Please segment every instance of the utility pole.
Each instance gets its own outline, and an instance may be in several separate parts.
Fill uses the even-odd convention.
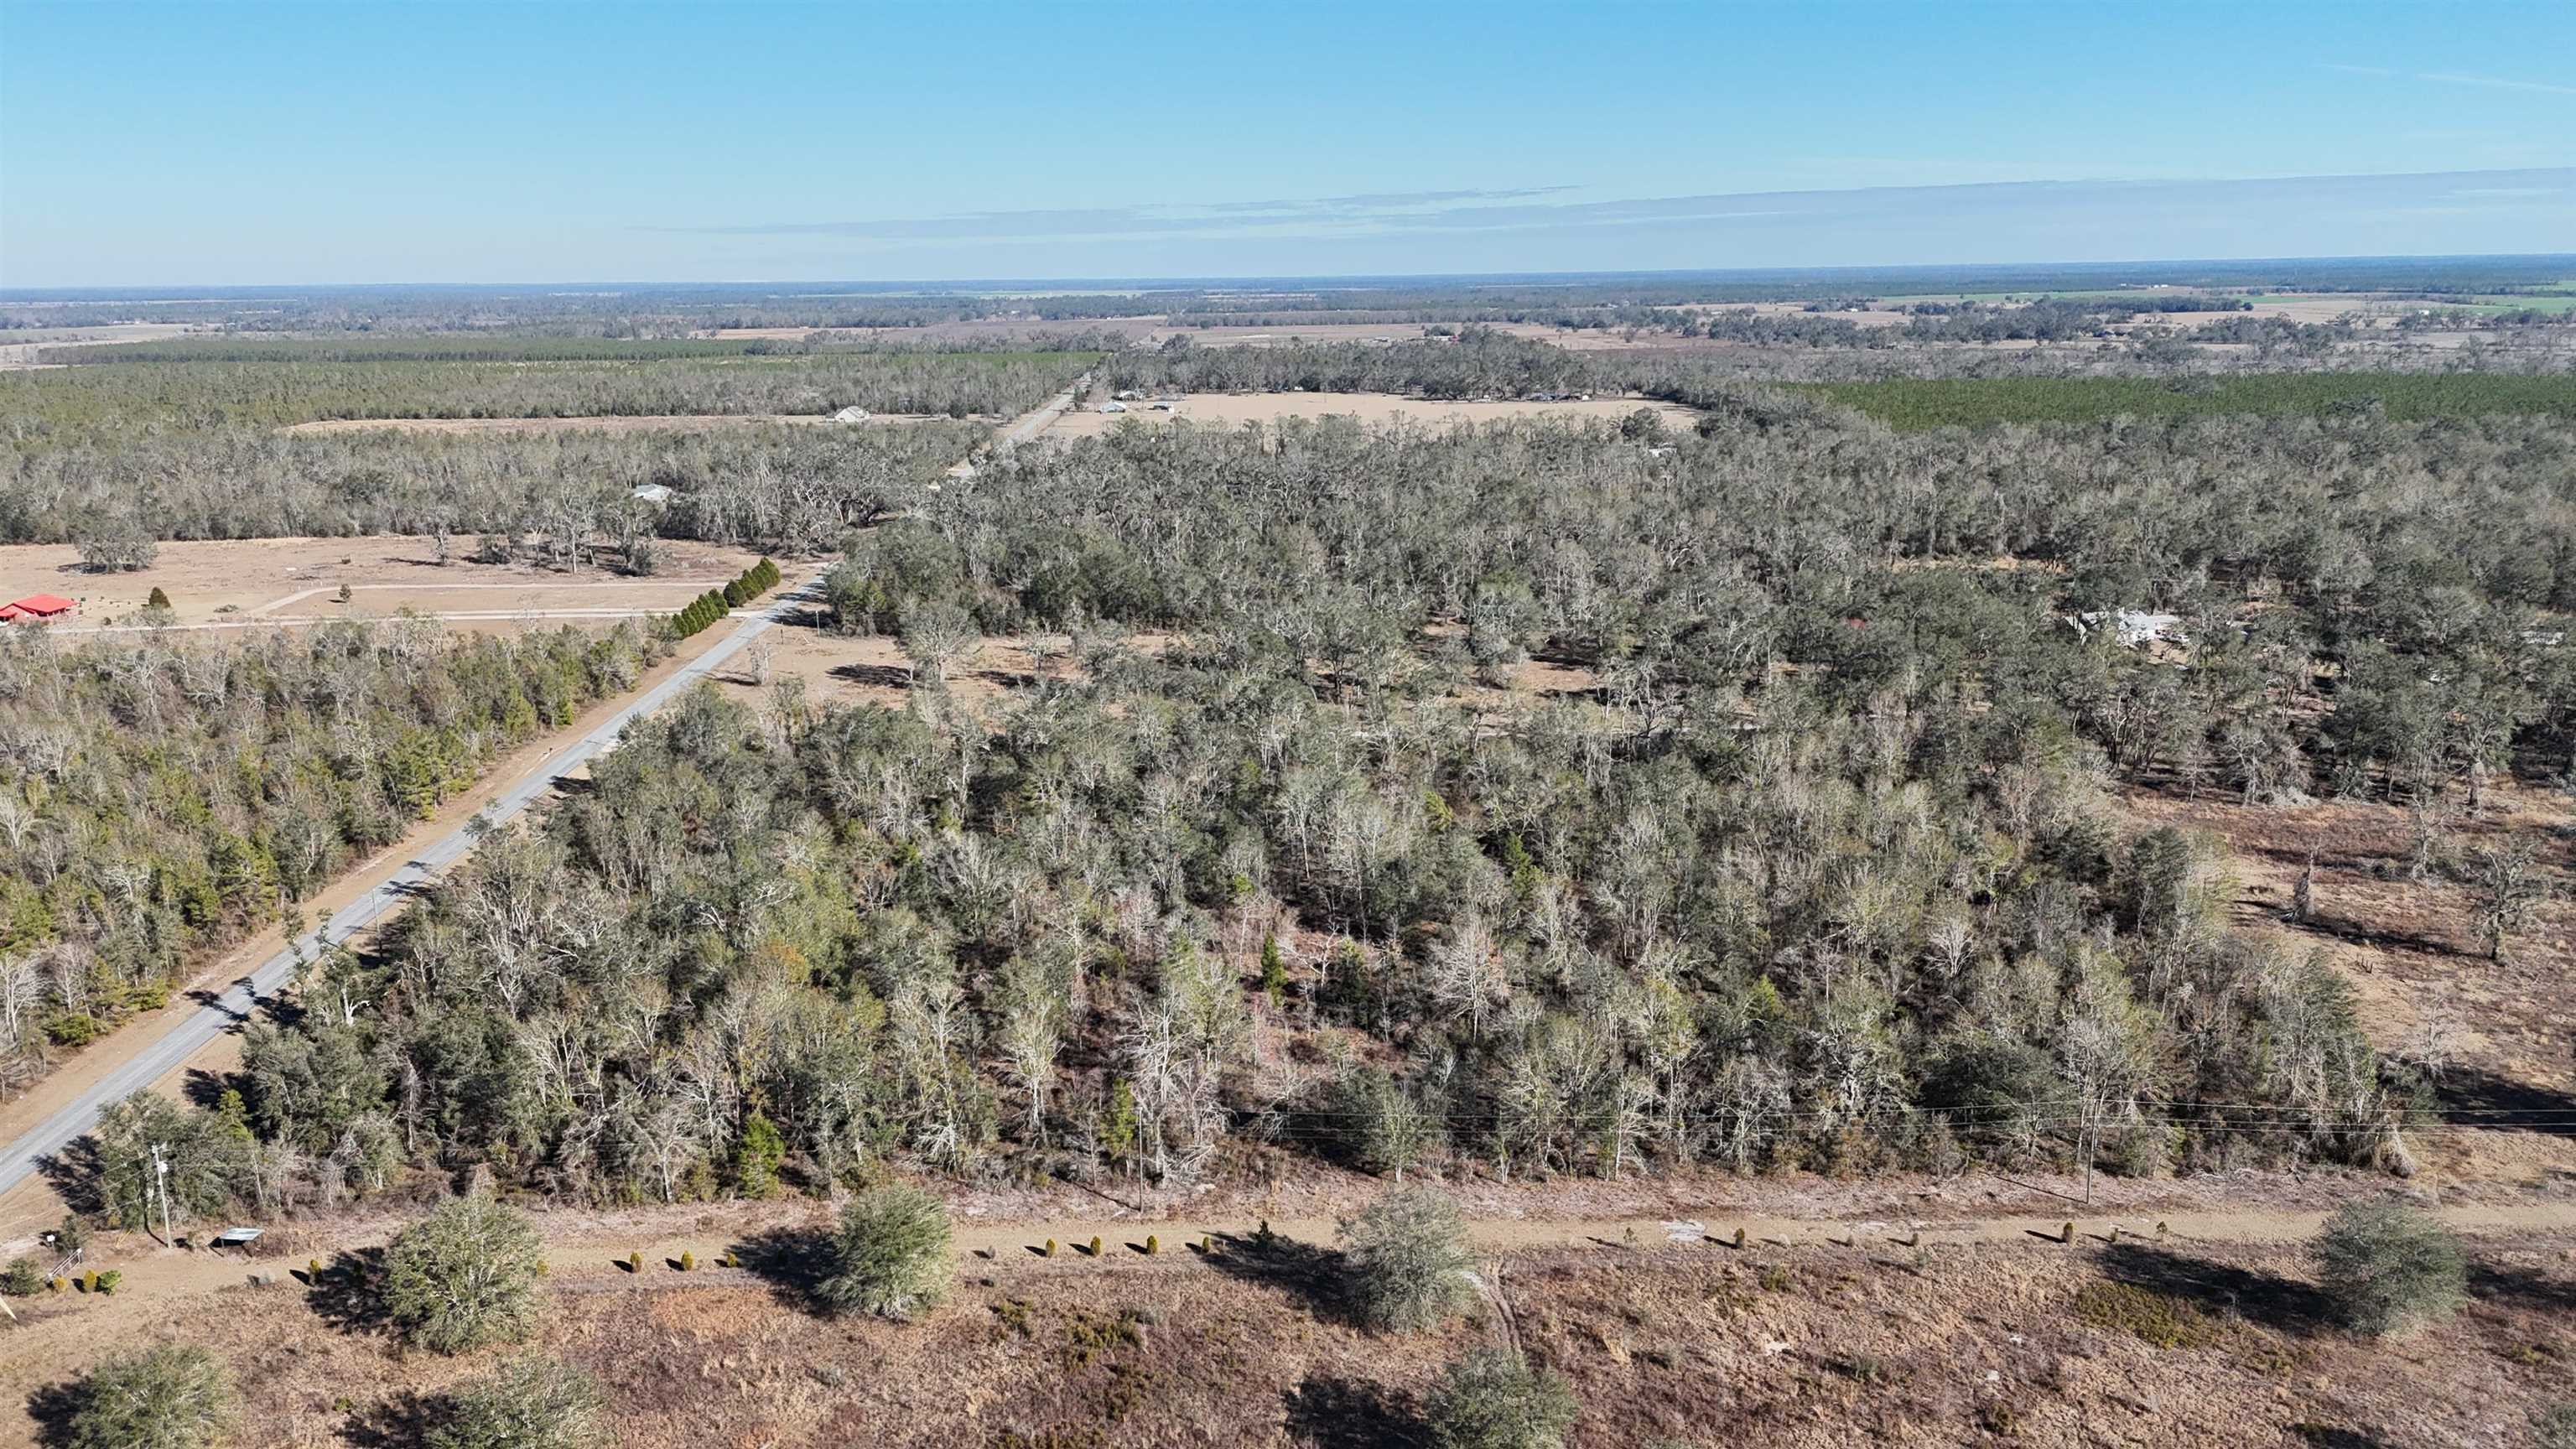
[[[175,1245],[175,1235],[171,1217],[171,1207],[167,1184],[168,1165],[163,1144],[155,1143],[151,1147],[152,1163],[155,1176],[155,1182],[161,1202],[164,1225],[163,1239],[166,1245]],[[150,1211],[147,1203],[147,1220]]]

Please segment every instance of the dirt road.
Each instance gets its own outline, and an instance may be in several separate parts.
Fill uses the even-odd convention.
[[[481,830],[472,819],[440,836],[329,918],[321,928],[279,949],[213,1000],[149,1041],[139,1041],[119,1065],[90,1082],[37,1125],[0,1150],[0,1195],[33,1176],[41,1163],[92,1130],[103,1106],[146,1088],[231,1027],[248,1020],[260,1001],[287,986],[301,962],[368,929],[471,849]],[[508,821],[616,741],[627,725],[686,691],[806,602],[821,581],[819,574],[738,625],[731,634],[585,734],[554,752],[544,763],[495,795],[477,820]]]
[[[1681,1219],[1478,1220],[1468,1223],[1469,1244],[1484,1258],[1556,1251],[1746,1253],[1846,1251],[1882,1254],[1969,1247],[2024,1248],[2035,1253],[2080,1252],[2124,1241],[2178,1245],[2276,1245],[2303,1242],[2319,1231],[2326,1213],[2264,1210],[2074,1217],[2005,1216],[1921,1222],[1734,1217],[1715,1210]],[[1178,1272],[1199,1270],[1207,1254],[1260,1253],[1265,1225],[1275,1244],[1322,1248],[1334,1244],[1338,1225],[1330,1219],[1250,1220],[1227,1215],[1163,1220],[1115,1219],[958,1222],[952,1240],[960,1272],[986,1278],[1088,1272],[1110,1265]],[[78,1310],[48,1321],[93,1335],[124,1321],[143,1326],[166,1317],[176,1299],[242,1287],[256,1272],[283,1278],[306,1261],[373,1247],[389,1236],[381,1219],[304,1238],[291,1256],[262,1259],[163,1248],[136,1234],[121,1235],[129,1252],[103,1246],[88,1254],[91,1265],[121,1269],[123,1282],[113,1298],[78,1297],[37,1301]],[[578,1293],[643,1274],[667,1289],[740,1283],[750,1270],[715,1267],[724,1253],[763,1231],[823,1228],[827,1222],[820,1205],[772,1205],[766,1225],[756,1216],[683,1234],[622,1232],[592,1224],[546,1233],[548,1280],[559,1292]],[[2467,1237],[2517,1240],[2576,1237],[2576,1202],[2530,1201],[2449,1206],[2436,1211],[2444,1222]],[[684,1277],[675,1268],[685,1251],[701,1266]],[[692,1215],[684,1208],[658,1214],[676,1219]]]

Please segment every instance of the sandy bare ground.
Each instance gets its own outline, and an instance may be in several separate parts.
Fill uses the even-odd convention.
[[[303,435],[382,431],[443,434],[536,433],[568,431],[640,432],[690,432],[716,428],[780,425],[888,426],[948,420],[944,415],[874,414],[859,423],[838,423],[828,414],[763,414],[717,415],[612,415],[575,417],[339,419],[305,422],[279,428],[280,434]]]
[[[1172,412],[1154,411],[1148,403],[1132,403],[1126,413],[1104,414],[1096,409],[1066,414],[1047,430],[1048,437],[1097,437],[1127,420],[1150,426],[1180,419],[1203,425],[1233,427],[1248,423],[1269,423],[1288,417],[1353,416],[1373,425],[1405,420],[1429,424],[1474,424],[1503,419],[1529,418],[1614,422],[1644,408],[1661,415],[1671,429],[1689,429],[1698,415],[1688,408],[1636,398],[1595,397],[1588,401],[1456,401],[1410,398],[1384,394],[1325,392],[1280,393],[1196,393],[1185,396]]]
[[[661,571],[645,579],[596,572],[568,575],[521,564],[496,565],[471,562],[475,536],[461,534],[451,541],[451,563],[438,566],[432,539],[409,535],[170,542],[161,544],[152,567],[131,573],[87,573],[70,545],[0,545],[0,599],[47,591],[79,601],[77,614],[59,626],[64,632],[107,625],[143,607],[155,586],[165,590],[180,624],[278,622],[276,615],[386,614],[407,606],[425,612],[542,608],[665,609],[736,576],[758,556],[747,550],[683,541],[664,542]],[[355,597],[346,609],[333,602],[340,584],[350,584]]]
[[[1149,340],[1159,342],[1172,337],[1188,338],[1194,346],[1271,348],[1336,343],[1384,343],[1421,341],[1426,334],[1422,323],[1375,323],[1313,322],[1266,326],[1167,326],[1156,330]]]
[[[43,349],[73,346],[105,345],[160,340],[198,330],[187,324],[146,323],[119,323],[84,327],[37,328],[0,332],[0,371],[27,369],[38,366],[59,366],[64,364],[40,364],[36,359]]]
[[[918,327],[875,327],[833,328],[797,326],[701,329],[694,336],[736,340],[800,340],[820,336],[828,340],[843,338],[936,345],[1018,342],[1083,333],[1108,335],[1133,340],[1155,335],[1165,319],[1157,313],[1130,317],[1049,319],[1025,313],[1005,316],[940,322]]]

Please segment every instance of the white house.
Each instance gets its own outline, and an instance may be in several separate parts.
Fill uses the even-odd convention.
[[[867,421],[871,415],[866,409],[853,405],[837,410],[832,416],[832,421],[839,423],[859,423]]]

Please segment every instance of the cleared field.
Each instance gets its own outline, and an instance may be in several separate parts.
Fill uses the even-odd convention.
[[[711,328],[694,335],[704,338],[732,341],[796,341],[822,335],[832,338],[853,338],[937,345],[1020,343],[1044,337],[1076,333],[1138,339],[1158,331],[1166,319],[1160,314],[1095,318],[1055,318],[1022,314],[938,322],[920,326],[876,326],[826,327],[809,325]]]
[[[39,355],[49,348],[89,347],[158,340],[181,336],[195,329],[187,324],[159,323],[114,323],[95,326],[21,329],[0,332],[0,371],[66,365],[60,361],[46,362]]]
[[[1418,341],[1425,335],[1422,323],[1313,323],[1276,326],[1221,326],[1211,327],[1167,326],[1155,329],[1153,341],[1176,336],[1189,338],[1193,345],[1213,347],[1281,347],[1327,343]]]
[[[376,418],[320,420],[290,425],[277,430],[285,434],[303,435],[382,431],[447,434],[528,433],[588,430],[614,432],[699,431],[704,429],[784,425],[882,426],[954,420],[918,414],[874,414],[858,423],[837,423],[829,414],[759,414],[671,415],[501,418]]]
[[[913,668],[895,637],[845,636],[807,627],[775,630],[754,648],[766,651],[766,679],[802,678],[813,704],[840,706],[868,704],[901,709],[915,685]],[[988,638],[951,670],[947,686],[953,695],[980,714],[1044,679],[1072,680],[1081,674],[1064,634]],[[1528,659],[1516,667],[1507,689],[1473,685],[1457,698],[1490,712],[1502,712],[1549,698],[1587,696],[1600,687],[1599,677],[1582,666]],[[751,699],[760,693],[748,664],[738,664],[720,678],[726,687]],[[1141,633],[1128,636],[1127,647],[1141,654],[1158,654],[1173,645],[1178,635]]]
[[[0,546],[0,598],[47,592],[78,600],[80,609],[64,630],[100,627],[142,608],[156,586],[168,594],[177,623],[188,625],[331,617],[353,612],[380,616],[407,607],[426,612],[504,613],[544,609],[620,612],[674,608],[699,592],[734,577],[757,556],[744,550],[680,541],[663,543],[661,571],[647,579],[596,573],[567,575],[522,564],[496,565],[467,561],[475,540],[462,535],[451,541],[452,563],[436,565],[434,541],[422,536],[384,535],[367,537],[168,542],[161,545],[152,567],[132,573],[100,574],[83,571],[76,549],[67,545]],[[348,606],[334,600],[344,582],[355,594]]]
[[[1616,421],[1644,408],[1661,415],[1671,428],[1689,428],[1699,416],[1689,408],[1637,398],[1596,397],[1586,401],[1468,401],[1408,398],[1384,394],[1329,392],[1290,392],[1250,394],[1188,394],[1169,412],[1151,410],[1149,403],[1132,404],[1129,412],[1111,414],[1092,409],[1061,416],[1044,435],[1050,437],[1097,437],[1125,421],[1154,425],[1178,419],[1219,427],[1274,422],[1284,418],[1347,415],[1375,425],[1403,420],[1427,423],[1481,423],[1500,419],[1537,417],[1570,421]]]

